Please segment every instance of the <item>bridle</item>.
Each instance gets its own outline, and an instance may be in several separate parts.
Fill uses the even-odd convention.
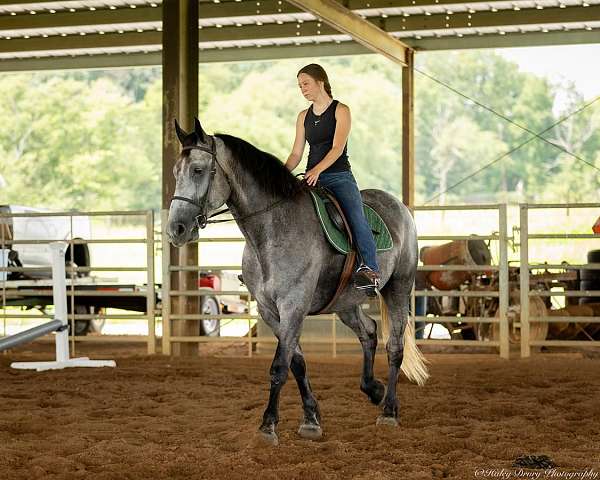
[[[180,196],[173,196],[171,203],[175,200],[183,201],[192,204],[200,209],[200,213],[194,218],[200,230],[206,227],[207,223],[213,223],[217,221],[209,221],[207,213],[208,207],[208,200],[211,190],[213,180],[216,174],[216,167],[217,163],[216,156],[216,143],[214,139],[212,140],[210,148],[200,145],[186,146],[182,148],[182,152],[188,152],[192,150],[200,150],[211,154],[210,173],[207,191],[201,202],[194,199]],[[228,211],[228,209],[212,214],[211,217]]]
[[[201,202],[194,199],[180,196],[173,196],[171,202],[178,200],[189,203],[199,208],[201,212],[194,218],[199,229],[204,229],[208,223],[220,223],[234,221],[241,221],[264,213],[272,209],[287,200],[287,198],[282,198],[265,208],[249,214],[242,217],[230,219],[214,220],[209,219],[228,212],[233,215],[229,208],[223,209],[208,216],[208,199],[210,195],[211,189],[216,172],[216,166],[220,165],[217,159],[216,152],[216,140],[212,138],[211,146],[207,147],[202,145],[196,145],[186,146],[182,148],[182,153],[193,150],[198,150],[206,152],[211,155],[210,174],[207,191]]]

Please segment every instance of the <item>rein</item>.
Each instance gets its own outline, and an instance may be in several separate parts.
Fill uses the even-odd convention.
[[[207,192],[201,202],[194,199],[180,196],[173,196],[171,201],[178,200],[183,201],[191,204],[199,208],[201,212],[194,218],[197,224],[199,229],[204,229],[207,224],[231,222],[232,221],[241,221],[268,212],[287,200],[287,198],[280,199],[267,207],[249,214],[242,217],[229,219],[213,220],[209,219],[227,213],[233,214],[229,208],[223,209],[214,213],[209,216],[207,214],[208,202],[213,180],[216,174],[216,165],[219,164],[216,155],[216,143],[213,137],[212,143],[210,148],[199,145],[187,146],[182,148],[182,152],[194,150],[200,150],[211,154],[211,168]],[[301,173],[295,176],[304,175],[305,174]]]

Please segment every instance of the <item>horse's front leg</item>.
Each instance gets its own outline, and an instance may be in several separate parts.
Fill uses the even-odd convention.
[[[299,428],[298,433],[301,437],[312,440],[318,439],[322,437],[321,418],[317,401],[313,394],[311,387],[310,382],[306,373],[306,365],[300,345],[298,345],[292,359],[291,368],[296,380],[302,400],[304,416],[303,420]]]
[[[296,307],[284,308],[279,308],[279,313],[280,321],[278,327],[273,330],[279,341],[270,370],[271,379],[269,399],[266,409],[263,416],[263,420],[259,430],[262,434],[265,440],[274,445],[278,445],[278,440],[276,432],[276,426],[279,420],[279,399],[281,390],[287,379],[292,360],[297,349],[304,312],[300,312]]]

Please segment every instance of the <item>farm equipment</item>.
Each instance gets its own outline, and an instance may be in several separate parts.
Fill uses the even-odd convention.
[[[499,297],[468,297],[442,296],[427,298],[427,313],[435,315],[430,320],[435,322],[435,316],[455,316],[458,320],[439,322],[446,327],[452,339],[481,340],[498,340],[500,336],[500,323],[471,323],[460,321],[460,317],[499,317]],[[422,248],[420,256],[424,265],[491,265],[491,255],[488,245],[481,240],[457,240],[438,246]],[[419,272],[427,290],[454,290],[483,292],[499,290],[499,273],[490,268],[490,271],[447,271]],[[600,270],[588,270],[558,269],[553,267],[532,271],[529,278],[530,290],[546,291],[569,290],[600,290]],[[575,297],[566,297],[564,306],[553,305],[550,297],[531,296],[529,300],[529,315],[534,317],[547,316],[600,316],[599,298]],[[530,327],[530,340],[556,339],[567,340],[600,340],[600,323],[566,323],[531,322]],[[507,314],[509,325],[509,337],[511,345],[520,343],[520,314],[521,310],[519,285],[520,267],[509,265],[509,305]],[[600,250],[588,251],[588,263],[600,263]]]

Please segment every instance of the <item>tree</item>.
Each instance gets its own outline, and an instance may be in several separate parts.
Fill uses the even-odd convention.
[[[548,83],[532,75],[519,72],[516,65],[491,52],[445,52],[422,55],[417,68],[436,79],[418,75],[416,81],[416,145],[418,174],[427,174],[435,169],[440,160],[433,159],[431,154],[440,138],[448,137],[442,132],[447,128],[451,128],[453,118],[460,117],[469,118],[479,128],[476,132],[461,132],[474,143],[482,141],[473,133],[488,132],[505,145],[507,152],[533,136],[504,119],[444,86],[440,82],[534,132],[541,131],[553,123],[552,109],[553,91]],[[534,191],[544,163],[548,157],[556,154],[551,147],[540,140],[534,140],[494,163],[495,167],[491,176],[484,170],[462,185],[453,197],[457,202],[465,201],[465,197],[478,191],[491,192],[487,199],[492,202],[505,196],[501,193],[522,189]],[[425,190],[420,198],[430,198],[439,193],[439,183],[429,174],[423,183]],[[494,148],[480,150],[487,156],[477,163],[481,166],[494,161],[501,153]],[[468,169],[462,178],[475,170]]]
[[[531,134],[545,130],[561,116],[580,107],[583,100],[572,85],[551,85],[547,80],[519,71],[517,66],[491,51],[420,53],[417,58],[415,120],[416,180],[416,201],[417,205],[437,195],[435,203],[495,202],[509,199],[531,201],[596,200],[599,192],[600,110],[592,107],[545,133],[544,137],[585,159],[583,163]],[[0,134],[0,166],[2,203],[16,203],[61,208],[98,209],[159,208],[161,199],[162,81],[159,68],[25,74],[7,74],[0,76],[0,116],[4,121]],[[352,128],[348,142],[351,166],[361,188],[380,188],[401,196],[401,67],[376,54],[334,58],[299,59],[265,62],[206,64],[199,65],[199,116],[207,131],[228,133],[245,139],[285,161],[293,145],[297,114],[309,106],[298,92],[296,73],[304,64],[315,61],[324,66],[330,77],[335,98],[351,106]],[[531,131],[527,132],[440,84],[444,83]],[[567,95],[561,111],[552,112],[558,95]],[[435,81],[419,72],[433,75]],[[469,180],[461,181],[478,170]]]

